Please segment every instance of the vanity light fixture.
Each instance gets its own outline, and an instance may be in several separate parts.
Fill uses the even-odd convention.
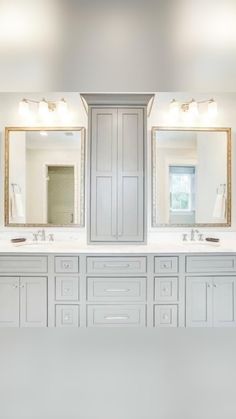
[[[47,100],[44,98],[40,101],[31,99],[23,98],[19,103],[19,114],[23,117],[28,116],[30,112],[30,105],[35,105],[37,106],[38,114],[43,118],[47,117],[51,112],[56,112],[62,117],[66,116],[68,113],[68,106],[66,100],[63,98],[58,101],[51,101]]]
[[[195,99],[191,99],[190,101],[180,103],[175,99],[173,99],[170,103],[169,108],[169,112],[171,117],[177,119],[177,118],[182,112],[182,115],[187,115],[187,114],[192,117],[197,117],[199,114],[199,108],[201,104],[207,104],[208,106],[208,115],[211,119],[217,116],[217,103],[213,98],[208,100],[196,101]]]

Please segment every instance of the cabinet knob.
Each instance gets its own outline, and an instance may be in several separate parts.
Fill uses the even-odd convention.
[[[18,285],[16,284],[11,287],[14,289],[18,288]]]

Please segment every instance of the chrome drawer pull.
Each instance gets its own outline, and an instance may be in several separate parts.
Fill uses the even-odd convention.
[[[120,269],[125,268],[129,268],[130,266],[130,264],[117,265],[109,264],[104,264],[103,267],[106,268],[122,268]]]
[[[127,288],[128,289],[106,289],[103,291],[108,292],[128,292],[131,290]]]
[[[129,316],[122,316],[116,315],[118,316],[105,316],[104,319],[107,320],[128,320],[129,318]]]

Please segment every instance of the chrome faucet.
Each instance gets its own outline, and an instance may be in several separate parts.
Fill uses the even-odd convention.
[[[44,229],[42,229],[38,231],[37,234],[37,239],[40,235],[40,240],[42,241],[46,241],[46,234]]]
[[[190,235],[190,239],[191,241],[195,241],[195,234],[199,233],[200,232],[196,229],[192,229]]]

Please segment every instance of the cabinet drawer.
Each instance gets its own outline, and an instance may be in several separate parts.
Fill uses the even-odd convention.
[[[170,301],[174,301],[178,300],[179,286],[178,281],[178,277],[156,277],[154,280],[154,297],[156,301],[166,302]]]
[[[104,274],[111,274],[118,273],[122,274],[137,273],[146,273],[146,257],[87,257],[87,272],[90,274],[99,274],[97,273]]]
[[[79,271],[79,258],[75,256],[57,256],[59,257],[55,257],[55,272],[58,273],[78,273]]]
[[[128,305],[92,305],[87,307],[87,323],[88,327],[107,327],[111,326],[124,327],[131,326],[135,327],[146,326],[146,306]]]
[[[56,305],[55,310],[56,310],[55,317],[56,317],[55,322],[55,326],[58,327],[79,327],[80,320],[79,311],[79,306],[77,305]]]
[[[90,301],[107,301],[105,300],[114,301],[145,301],[146,297],[146,278],[119,278],[115,277],[111,278],[110,277],[104,278],[92,277],[87,279],[87,299]]]
[[[166,274],[174,273],[178,273],[179,269],[178,257],[175,256],[171,257],[164,256],[162,257],[155,257],[154,267],[155,273]]]
[[[74,276],[60,276],[55,278],[55,296],[56,300],[73,301],[77,301],[79,298],[79,281],[78,277]]]
[[[47,273],[48,267],[48,260],[46,256],[0,256],[0,272],[3,273],[11,272],[14,273]]]
[[[178,306],[176,305],[156,305],[154,308],[154,326],[157,327],[178,327]]]
[[[186,271],[189,273],[199,273],[203,272],[208,273],[208,272],[212,273],[225,272],[236,272],[236,256],[186,256]]]

